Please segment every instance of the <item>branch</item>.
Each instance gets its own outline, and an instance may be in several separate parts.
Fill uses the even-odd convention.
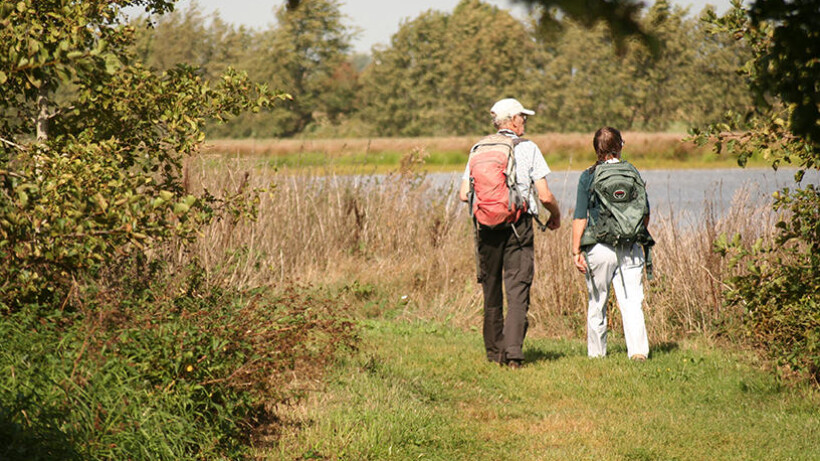
[[[4,176],[16,178],[21,179],[26,179],[26,176],[20,174],[5,170],[0,170],[0,176]]]
[[[0,142],[2,142],[19,150],[24,151],[24,152],[28,150],[26,147],[20,145],[1,137],[0,138]]]
[[[47,119],[52,119],[68,111],[71,111],[75,109],[75,106],[72,105],[64,108],[60,108],[53,113],[47,116]]]

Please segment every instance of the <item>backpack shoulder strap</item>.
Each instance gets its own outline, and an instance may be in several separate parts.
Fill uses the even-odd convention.
[[[512,150],[514,150],[515,146],[514,140],[511,138],[502,134],[495,133],[495,134],[488,135],[482,138],[471,147],[470,152],[471,154],[480,148],[484,146],[498,146],[503,145],[508,147],[512,154]]]
[[[625,167],[634,173],[639,177],[640,177],[640,173],[636,167],[634,165],[627,161],[622,161],[619,163],[623,163]]]
[[[596,173],[599,171],[597,167],[602,164],[597,162],[587,169],[589,173],[589,184],[588,189],[590,200],[594,199],[594,194],[593,194],[596,177]]]

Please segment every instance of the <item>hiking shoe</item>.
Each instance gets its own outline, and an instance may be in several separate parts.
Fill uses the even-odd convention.
[[[645,362],[647,359],[648,358],[644,355],[642,354],[637,354],[632,356],[629,358],[633,361],[640,362]]]
[[[523,361],[519,360],[509,360],[506,364],[509,368],[514,369],[518,369],[522,368],[523,364]]]

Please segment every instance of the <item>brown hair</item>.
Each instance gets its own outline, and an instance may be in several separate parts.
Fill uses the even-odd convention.
[[[597,157],[598,161],[604,161],[607,155],[615,155],[620,153],[624,143],[620,132],[616,129],[608,126],[599,129],[594,135],[593,144]]]

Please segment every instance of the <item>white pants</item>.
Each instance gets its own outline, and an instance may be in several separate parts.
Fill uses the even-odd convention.
[[[614,247],[600,243],[593,246],[587,253],[588,271],[586,279],[589,296],[587,324],[588,342],[588,356],[593,357],[606,356],[607,318],[607,303],[610,284],[614,287],[619,308],[622,314],[625,338],[629,357],[640,355],[648,356],[649,349],[642,304],[644,296],[642,282],[642,274],[644,263],[643,250],[636,244],[631,247]]]

